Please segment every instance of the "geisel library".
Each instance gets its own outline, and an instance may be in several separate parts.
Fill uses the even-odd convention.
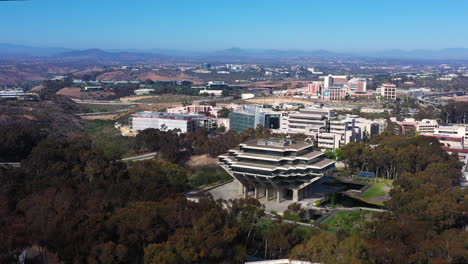
[[[219,156],[219,164],[223,168],[239,183],[239,191],[245,198],[254,196],[257,199],[263,198],[267,201],[275,199],[279,203],[285,201],[297,202],[308,196],[308,186],[322,177],[331,173],[335,167],[335,161],[326,158],[323,152],[314,150],[313,144],[301,141],[295,141],[287,139],[258,139],[246,142],[231,150],[226,154]]]

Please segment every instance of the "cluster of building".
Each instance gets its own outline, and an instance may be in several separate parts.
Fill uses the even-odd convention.
[[[203,128],[208,131],[221,127],[223,127],[228,131],[230,127],[230,118],[219,118],[218,116],[223,107],[219,106],[205,105],[199,105],[191,105],[169,108],[164,112],[157,112],[143,111],[133,114],[130,118],[130,129],[137,132],[149,128],[161,129],[163,127],[168,130],[179,129],[181,133],[194,132],[199,128]],[[231,111],[241,111],[245,108],[241,105],[235,104],[230,104],[225,107]]]
[[[165,112],[160,112],[142,111],[131,115],[130,120],[130,128],[134,131],[141,131],[150,128],[158,129],[163,130],[173,130],[178,129],[181,133],[196,132],[198,128],[203,128],[207,130],[211,130],[217,127],[216,119],[210,118],[203,114],[173,114]]]
[[[295,134],[303,134],[316,143],[316,146],[321,149],[335,149],[351,142],[359,142],[370,138],[383,132],[387,125],[387,120],[383,119],[376,119],[372,120],[358,117],[354,115],[338,116],[333,109],[321,107],[311,107],[300,109],[297,111],[274,111],[268,108],[264,108],[257,106],[246,106],[243,110],[230,112],[230,129],[239,132],[251,128],[255,128],[260,125],[264,127],[272,129],[272,132],[277,133],[290,135]]]
[[[449,153],[457,153],[459,157],[460,161],[464,162],[464,164],[468,164],[468,124],[452,124],[438,123],[437,120],[425,119],[418,121],[412,118],[408,118],[401,121],[392,118],[391,121],[398,124],[400,127],[402,134],[404,134],[411,130],[422,136],[437,138],[443,146],[442,148]]]
[[[224,107],[207,105],[192,105],[170,108],[163,112],[137,112],[131,116],[131,130],[139,131],[149,128],[161,129],[163,125],[167,130],[178,129],[183,133],[193,132],[202,127],[209,131],[223,126],[227,130],[231,130],[239,133],[248,129],[254,129],[260,126],[271,129],[273,133],[288,135],[303,134],[319,149],[325,150],[339,148],[351,142],[359,142],[367,140],[383,132],[387,126],[387,119],[368,119],[349,114],[344,116],[337,115],[335,109],[341,107],[310,106],[296,110],[288,111],[279,111],[255,105],[243,105],[231,104],[225,107],[231,111],[228,118],[220,118],[219,113]]]
[[[397,98],[397,89],[395,85],[390,83],[384,84],[375,90],[367,90],[367,79],[363,78],[353,78],[349,79],[348,76],[342,75],[343,76],[335,75],[329,75],[320,77],[324,81],[316,81],[308,84],[307,93],[313,98],[334,101],[339,101],[348,97],[351,98],[369,98],[373,96],[380,96],[385,99],[394,100]]]
[[[16,100],[31,101],[35,101],[39,100],[39,97],[37,93],[33,93],[25,92],[22,90],[0,90],[0,100]]]

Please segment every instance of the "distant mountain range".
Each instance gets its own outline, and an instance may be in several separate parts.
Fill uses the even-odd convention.
[[[153,63],[171,61],[172,57],[168,55],[151,53],[131,52],[121,51],[123,52],[111,52],[98,49],[88,49],[86,50],[77,50],[64,52],[53,55],[51,59],[63,60],[68,61],[93,61],[97,63],[107,64],[111,63]]]
[[[423,49],[417,50],[390,50],[371,52],[357,52],[341,53],[325,50],[317,50],[309,51],[297,50],[251,49],[231,48],[223,50],[213,51],[190,51],[163,49],[155,49],[139,50],[135,49],[119,50],[104,50],[98,49],[76,50],[65,48],[51,48],[35,47],[20,45],[0,43],[0,57],[28,56],[35,57],[46,57],[50,60],[79,61],[87,60],[103,63],[141,63],[171,61],[192,61],[240,60],[265,60],[304,57],[341,58],[372,58],[405,59],[434,60],[468,60],[468,48],[450,48],[438,50],[427,50]]]
[[[451,60],[468,60],[468,48],[446,48],[448,49],[434,50],[421,49],[408,51],[398,49],[385,51],[367,53],[363,53],[360,55],[364,55],[374,57],[384,57],[402,59],[423,59],[442,60],[446,59]]]
[[[0,43],[0,56],[49,56],[65,52],[71,51],[73,49],[46,47],[48,48],[34,47],[21,45],[2,43]]]

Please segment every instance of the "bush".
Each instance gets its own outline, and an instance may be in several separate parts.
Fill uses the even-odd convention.
[[[200,167],[196,169],[196,172],[189,176],[189,185],[193,188],[199,188],[203,186],[219,183],[232,179],[232,177],[219,167],[211,166],[207,166],[209,167]]]
[[[297,222],[302,222],[302,220],[301,216],[300,216],[296,214],[294,214],[284,213],[283,218],[283,219],[292,221]]]

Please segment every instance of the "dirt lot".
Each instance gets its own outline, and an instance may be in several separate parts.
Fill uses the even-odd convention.
[[[188,163],[189,166],[194,167],[212,165],[217,165],[218,160],[217,158],[213,158],[208,155],[199,155],[195,156],[192,156],[189,162]]]
[[[156,97],[158,96],[153,96],[150,95],[146,96],[132,96],[122,97],[121,96],[120,101],[125,102],[135,102],[135,101],[148,98]]]
[[[68,87],[64,87],[55,94],[62,95],[73,98],[80,98],[81,96],[80,88]]]
[[[81,116],[82,119],[87,120],[111,120],[119,114],[109,114],[107,115],[97,115],[85,116]]]

